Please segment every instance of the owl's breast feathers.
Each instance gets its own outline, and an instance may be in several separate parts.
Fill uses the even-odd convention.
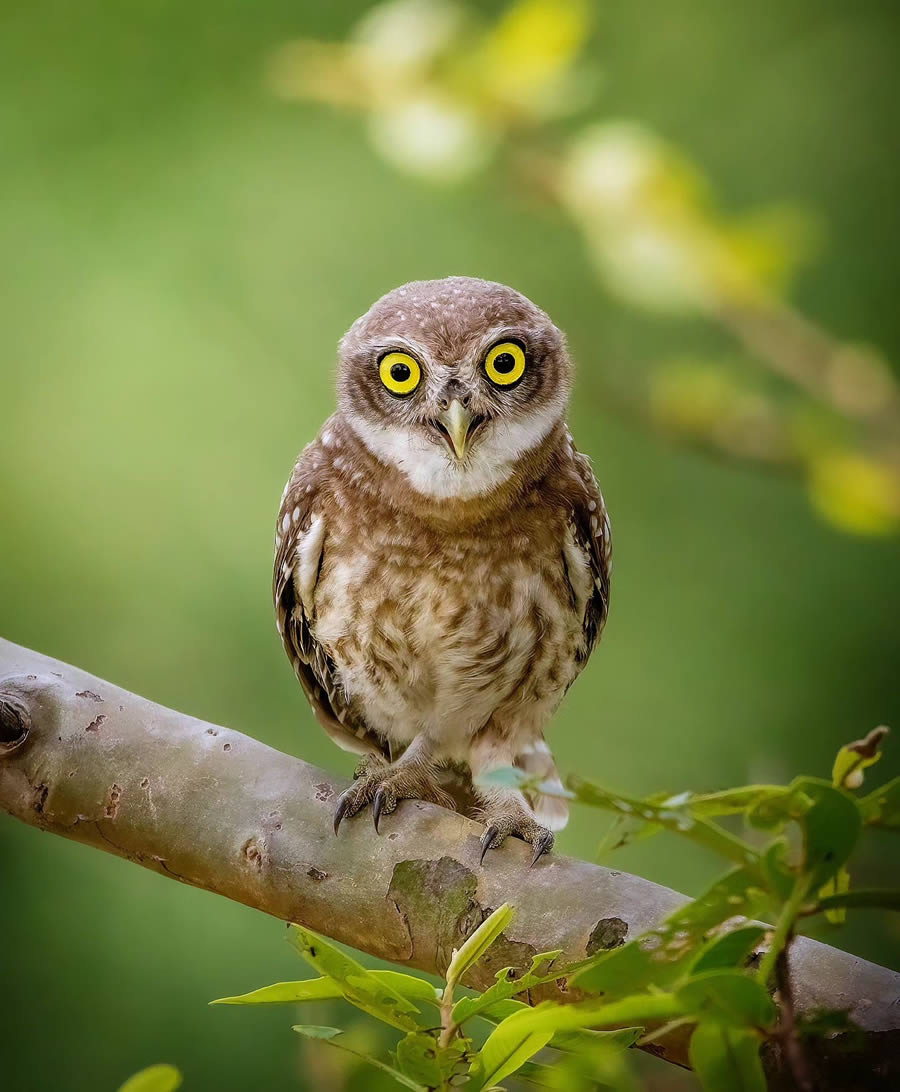
[[[424,728],[437,737],[451,729],[457,738],[442,738],[446,753],[464,757],[466,740],[490,720],[522,722],[525,738],[539,739],[542,726],[586,661],[603,628],[608,610],[611,545],[608,517],[588,460],[575,451],[564,425],[547,438],[542,456],[523,481],[480,502],[435,504],[411,495],[395,474],[366,451],[337,414],[298,459],[284,493],[277,527],[273,591],[277,625],[288,655],[320,723],[341,747],[358,752],[387,751],[389,742],[403,744]]]

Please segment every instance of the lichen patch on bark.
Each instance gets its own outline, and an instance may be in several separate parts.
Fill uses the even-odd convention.
[[[449,964],[453,949],[460,946],[485,917],[477,898],[477,879],[475,873],[448,855],[434,860],[409,860],[400,862],[394,867],[387,897],[393,904],[404,921],[410,944],[408,960],[419,963],[433,951],[435,965],[442,973]]]
[[[473,871],[447,855],[434,860],[406,860],[394,866],[388,897],[403,920],[410,943],[408,960],[420,965],[423,959],[432,960],[442,974],[448,966],[454,949],[459,947],[492,912],[492,908],[483,906],[478,899],[478,879]],[[520,972],[528,968],[537,949],[531,945],[513,940],[502,934],[479,961],[476,977],[479,982],[490,984],[497,971],[510,966]]]
[[[598,951],[612,949],[624,944],[628,933],[628,924],[619,917],[607,917],[599,920],[594,927],[587,942],[586,949],[587,955],[592,955]]]

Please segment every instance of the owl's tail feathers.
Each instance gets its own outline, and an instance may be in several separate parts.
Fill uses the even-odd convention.
[[[525,746],[515,760],[515,765],[531,777],[538,779],[552,790],[562,790],[563,786],[552,755],[546,742],[541,739],[536,742]],[[559,831],[567,825],[569,811],[567,801],[559,796],[534,791],[527,794],[528,802],[538,822],[553,831]]]

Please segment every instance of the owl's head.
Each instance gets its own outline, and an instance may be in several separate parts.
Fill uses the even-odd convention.
[[[384,295],[352,326],[339,345],[339,410],[369,450],[381,461],[400,470],[418,492],[437,498],[469,498],[491,491],[510,477],[527,454],[540,446],[564,417],[571,387],[572,370],[564,338],[546,314],[525,297],[505,285],[473,278],[450,277],[440,280],[413,282]]]

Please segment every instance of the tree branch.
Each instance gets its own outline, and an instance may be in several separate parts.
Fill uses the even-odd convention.
[[[330,775],[237,732],[162,707],[69,666],[0,639],[0,808],[29,824],[118,855],[160,873],[304,925],[381,958],[439,974],[446,969],[452,952],[492,909],[507,901],[516,906],[517,918],[476,969],[470,984],[485,988],[502,966],[526,966],[537,951],[562,948],[569,959],[581,958],[606,937],[612,946],[645,931],[683,902],[683,896],[635,876],[555,855],[528,870],[529,847],[514,840],[479,868],[479,826],[464,817],[424,803],[406,802],[378,836],[367,821],[348,823],[336,839],[331,829],[334,801],[343,784]],[[897,1087],[900,1080],[900,975],[812,940],[799,938],[790,946],[791,981],[798,1015],[822,1008],[847,1008],[865,1033],[858,1042],[810,1044],[817,1089]],[[681,1065],[687,1062],[684,1032],[667,1036],[647,1048]],[[791,1087],[777,1050],[768,1056],[771,1088]],[[530,1000],[576,996],[547,985]],[[842,1047],[840,1065],[832,1056]]]

